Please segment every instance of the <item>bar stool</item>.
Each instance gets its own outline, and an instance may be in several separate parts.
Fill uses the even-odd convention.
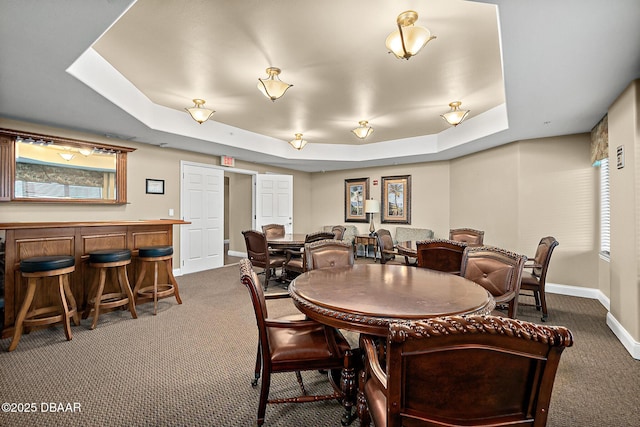
[[[75,260],[73,256],[40,256],[21,260],[20,265],[21,276],[28,279],[26,294],[16,320],[13,337],[8,350],[13,351],[17,346],[23,333],[23,327],[39,326],[59,323],[63,324],[67,340],[72,340],[70,323],[72,317],[76,326],[80,325],[76,302],[69,285],[69,274],[75,270]],[[48,277],[57,277],[58,289],[60,304],[37,308],[32,308],[38,283],[45,284]]]
[[[141,297],[143,300],[152,299],[154,303],[154,316],[157,312],[157,302],[159,298],[163,298],[174,295],[178,304],[182,304],[179,294],[178,285],[172,271],[172,266],[173,246],[153,246],[151,247],[143,247],[139,248],[138,259],[141,263],[139,275],[134,288],[134,293],[136,297],[136,304]],[[146,265],[151,262],[154,263],[154,278],[153,285],[141,287],[146,271]],[[166,268],[169,283],[165,284],[158,284],[158,263],[163,261]]]
[[[94,251],[89,253],[89,265],[99,270],[93,290],[93,298],[90,299],[86,307],[83,317],[87,318],[93,310],[93,320],[90,329],[95,329],[101,309],[108,309],[127,305],[130,312],[133,318],[137,318],[135,306],[135,301],[131,289],[127,274],[126,266],[131,263],[131,251],[127,249],[119,250],[106,250]],[[120,290],[120,292],[103,293],[105,285],[107,269],[114,268]]]

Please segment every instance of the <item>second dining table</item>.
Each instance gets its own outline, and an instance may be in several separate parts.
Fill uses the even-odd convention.
[[[492,296],[485,288],[463,277],[431,270],[401,265],[356,264],[352,266],[311,270],[300,275],[289,285],[289,293],[295,306],[308,317],[326,325],[385,338],[390,322],[415,320],[452,315],[489,314],[496,306]],[[345,415],[342,420],[343,425],[349,424],[353,418],[351,410],[355,402],[356,387],[354,366],[346,366],[346,359],[340,382],[344,396]]]

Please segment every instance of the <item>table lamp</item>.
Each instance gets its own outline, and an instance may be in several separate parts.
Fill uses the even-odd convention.
[[[372,199],[366,199],[364,206],[365,213],[370,214],[370,226],[369,230],[372,237],[375,232],[374,222],[373,219],[375,213],[380,213],[380,205],[379,201]]]

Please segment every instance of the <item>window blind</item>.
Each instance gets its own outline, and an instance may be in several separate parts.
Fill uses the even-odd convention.
[[[606,158],[600,161],[600,252],[606,256],[610,256],[610,205],[609,168],[608,159]]]

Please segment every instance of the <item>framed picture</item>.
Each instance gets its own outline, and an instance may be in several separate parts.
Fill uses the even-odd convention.
[[[154,179],[146,179],[146,193],[149,194],[164,194],[164,180]]]
[[[359,178],[357,179],[345,179],[345,222],[367,222],[367,216],[364,210],[364,202],[369,196],[369,178]]]
[[[398,176],[382,177],[381,214],[381,223],[407,224],[411,223],[411,175],[405,175],[403,176]]]

